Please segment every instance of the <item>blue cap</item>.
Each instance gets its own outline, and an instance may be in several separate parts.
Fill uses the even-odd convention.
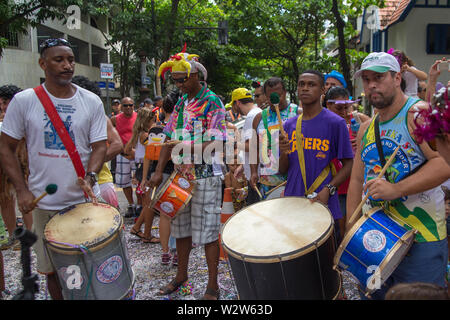
[[[347,84],[345,80],[343,75],[335,70],[332,70],[329,74],[325,75],[325,81],[330,77],[337,79],[340,83],[341,82],[344,88],[347,88]]]

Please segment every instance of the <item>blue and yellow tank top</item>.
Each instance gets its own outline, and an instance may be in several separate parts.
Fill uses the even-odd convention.
[[[369,197],[369,206],[383,206],[388,213],[407,228],[413,228],[417,230],[416,241],[421,242],[439,241],[446,237],[444,195],[439,186],[418,194],[410,195],[396,200],[387,202]],[[396,183],[412,174],[423,164],[427,161],[419,146],[408,131],[407,118],[409,109],[420,100],[410,96],[405,104],[395,117],[387,121],[379,123],[380,138],[384,156],[387,160],[398,146],[401,146],[392,165],[386,170],[388,182]],[[366,182],[377,177],[383,166],[380,161],[375,140],[375,116],[362,138],[361,158],[364,164],[364,181]]]

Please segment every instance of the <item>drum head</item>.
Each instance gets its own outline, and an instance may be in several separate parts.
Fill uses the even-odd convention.
[[[222,240],[225,249],[236,256],[255,257],[263,259],[284,256],[287,260],[302,255],[310,251],[327,239],[331,233],[333,224],[333,219],[329,209],[319,203],[312,203],[304,197],[284,197],[259,202],[243,209],[231,217],[222,228]]]
[[[71,249],[77,246],[92,247],[104,242],[116,233],[122,224],[122,219],[120,214],[114,207],[104,203],[100,203],[97,205],[90,203],[81,203],[64,209],[51,218],[44,230],[45,239],[53,246],[62,249]]]

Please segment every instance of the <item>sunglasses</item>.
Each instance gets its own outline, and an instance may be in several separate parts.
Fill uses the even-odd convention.
[[[186,77],[177,79],[173,78],[170,79],[175,83],[184,83],[189,79],[187,75]]]
[[[254,94],[255,99],[256,98],[259,98],[262,94]]]
[[[54,38],[52,39],[48,39],[41,43],[40,48],[41,53],[45,50],[49,48],[61,45],[71,47],[72,45],[66,40],[62,38]]]
[[[130,107],[134,106],[134,104],[122,104],[123,107]]]
[[[355,101],[351,100],[328,100],[326,101],[332,103],[337,104],[353,104],[359,101],[359,99]]]

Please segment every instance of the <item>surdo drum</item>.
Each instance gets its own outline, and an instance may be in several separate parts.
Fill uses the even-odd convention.
[[[334,232],[333,218],[328,208],[318,203],[311,203],[308,199],[301,197],[286,197],[262,201],[247,207],[233,215],[223,226],[221,232],[222,245],[228,256],[230,265],[240,299],[246,300],[263,299],[275,300],[286,299],[336,299],[341,292],[341,279],[339,273],[333,270],[333,258],[336,248]]]
[[[361,217],[349,231],[344,238],[338,249],[334,259],[335,268],[341,271],[348,271],[359,283],[358,288],[368,296],[379,288],[396,269],[407,253],[414,241],[416,230],[412,229],[407,229],[392,219],[384,212],[383,208],[378,207],[374,207]]]
[[[113,300],[127,298],[132,291],[134,282],[134,275],[130,265],[123,232],[123,220],[119,212],[113,206],[103,203],[96,205],[89,203],[82,203],[65,208],[52,217],[45,227],[44,234],[49,256],[58,275],[65,300]]]

